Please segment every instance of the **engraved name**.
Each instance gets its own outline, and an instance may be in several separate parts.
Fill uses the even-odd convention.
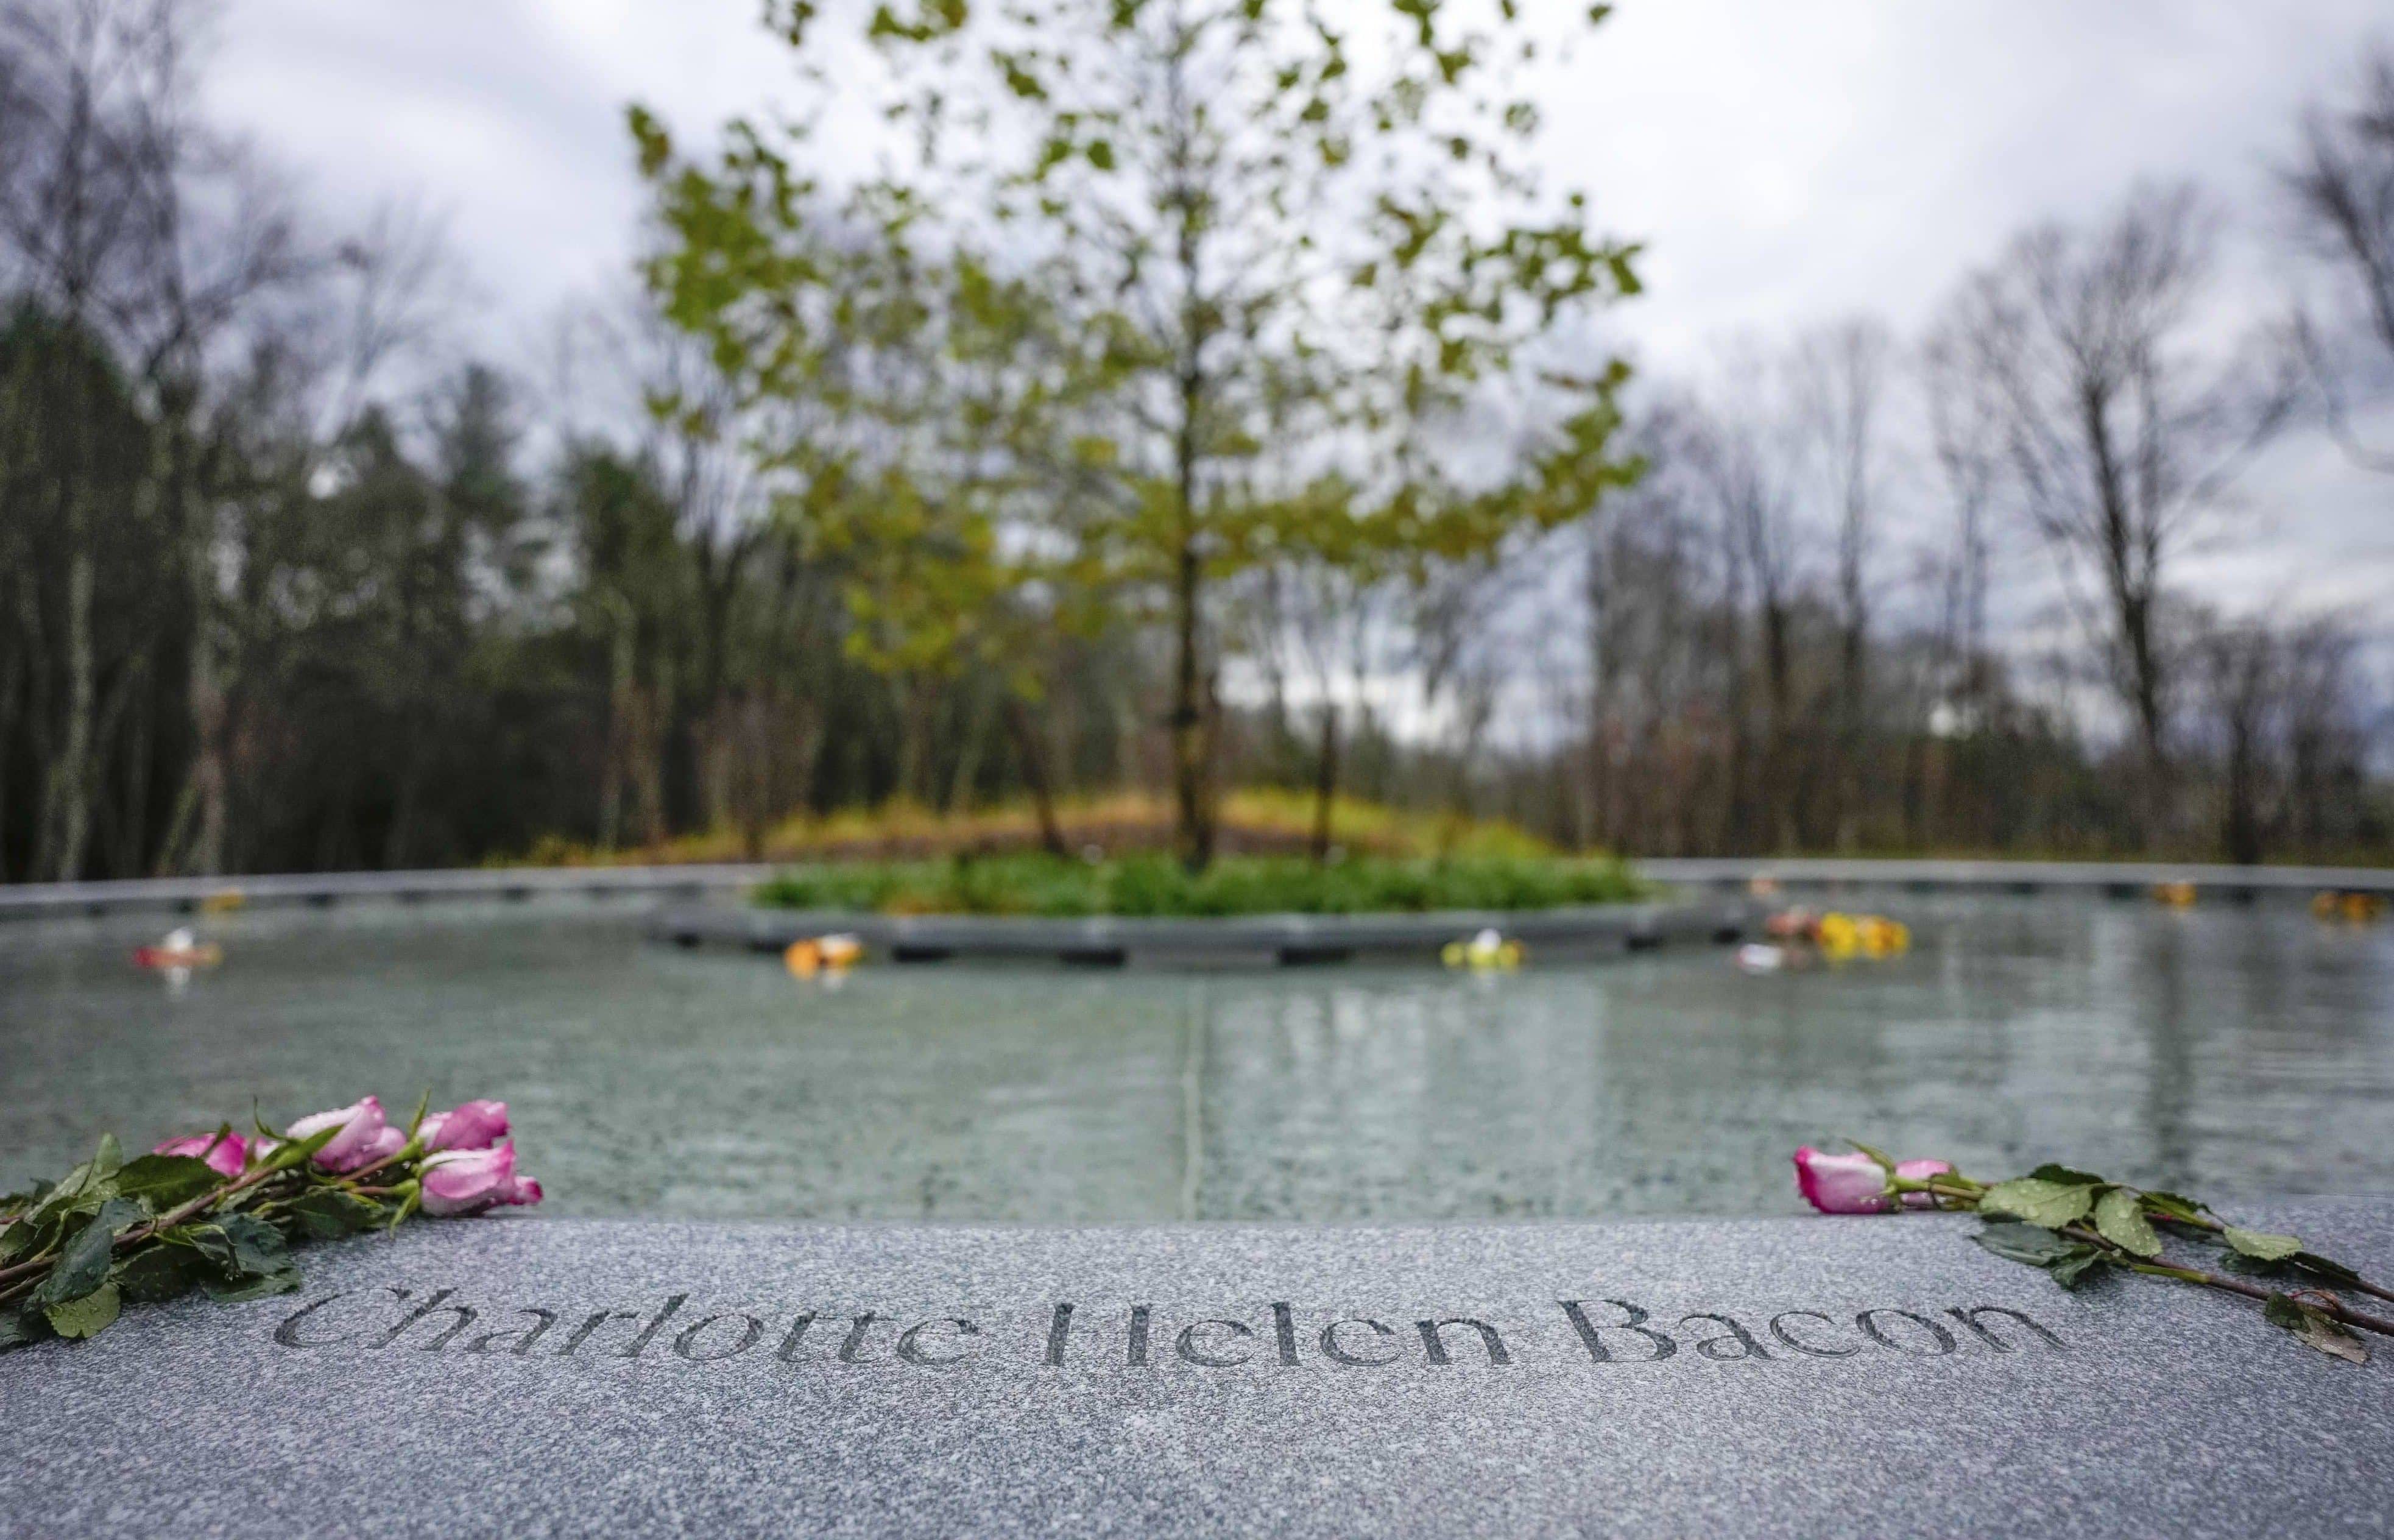
[[[1274,1300],[1248,1312],[1207,1316],[1139,1303],[1100,1309],[1058,1300],[1028,1323],[960,1313],[917,1315],[861,1309],[762,1311],[693,1307],[687,1292],[638,1308],[491,1303],[450,1288],[384,1287],[330,1292],[302,1303],[271,1328],[271,1341],[284,1349],[500,1355],[520,1359],[655,1360],[713,1365],[743,1359],[847,1370],[878,1366],[936,1371],[999,1360],[1051,1368],[1109,1365],[1131,1371],[1177,1365],[1214,1371],[1297,1367],[1309,1362],[1353,1370],[1471,1365],[1501,1370],[1531,1360],[1602,1366],[1668,1361],[1764,1363],[1895,1355],[1918,1359],[2070,1350],[2059,1335],[2021,1310],[1989,1304],[1837,1310],[1664,1311],[1621,1297],[1559,1299],[1531,1317],[1495,1319],[1458,1312],[1388,1319],[1299,1308]]]

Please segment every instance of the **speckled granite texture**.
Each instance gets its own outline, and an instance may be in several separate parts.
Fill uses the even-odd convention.
[[[2394,1533],[2394,1350],[2358,1369],[2308,1351],[2240,1303],[2163,1283],[2118,1280],[2074,1296],[1967,1244],[1969,1220],[1914,1218],[1376,1229],[1204,1228],[1085,1231],[692,1226],[514,1219],[432,1225],[313,1253],[302,1294],[232,1307],[193,1301],[134,1314],[88,1348],[50,1343],[0,1359],[0,1532],[11,1536],[778,1534],[1126,1535],[2316,1535]],[[2258,1214],[2365,1268],[2394,1273],[2394,1204],[2316,1202]]]

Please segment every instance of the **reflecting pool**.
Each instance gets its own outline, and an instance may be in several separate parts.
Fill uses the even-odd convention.
[[[623,901],[254,912],[202,923],[227,960],[177,990],[128,959],[163,924],[135,917],[0,925],[0,1185],[63,1169],[107,1126],[141,1144],[260,1106],[280,1119],[376,1091],[400,1113],[428,1086],[438,1102],[486,1094],[512,1104],[525,1166],[546,1183],[552,1212],[683,1217],[1138,1221],[1194,1218],[1313,1220],[1787,1212],[1797,1206],[1786,1157],[1796,1144],[1846,1134],[2000,1175],[2045,1158],[2207,1195],[2394,1191],[2394,926],[2323,925],[2295,903],[2165,909],[2087,898],[1877,899],[1914,927],[1914,951],[1900,960],[1749,978],[1710,948],[1481,977],[1377,967],[1193,974],[927,966],[863,967],[835,987],[793,981],[771,958],[651,945]]]

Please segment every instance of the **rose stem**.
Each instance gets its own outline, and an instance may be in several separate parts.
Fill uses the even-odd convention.
[[[2132,1270],[2150,1275],[2170,1277],[2266,1302],[2279,1291],[2196,1269],[2133,1257],[2095,1231],[2071,1225],[2059,1232],[2096,1246]],[[2318,1307],[2342,1323],[2394,1337],[2394,1322],[2354,1310],[2324,1291],[2304,1291],[2326,1302]]]

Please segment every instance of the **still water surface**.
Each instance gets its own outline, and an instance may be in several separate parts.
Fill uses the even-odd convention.
[[[683,1217],[1134,1221],[1190,1218],[1313,1220],[1789,1212],[1789,1150],[1841,1134],[2003,1175],[2045,1158],[2208,1195],[2394,1192],[2394,927],[2324,926],[2294,905],[2169,911],[2088,899],[1890,900],[1916,929],[1910,957],[1829,971],[1746,978],[1711,949],[1477,978],[1430,970],[1356,967],[1202,975],[939,967],[863,968],[835,990],[793,981],[772,959],[645,943],[628,909],[583,902],[243,914],[204,926],[228,960],[178,992],[127,961],[159,926],[129,918],[0,926],[0,1185],[64,1168],[106,1127],[140,1143],[261,1106],[278,1121],[373,1090],[401,1112],[428,1086],[439,1103],[481,1094],[511,1103],[523,1159],[561,1213]]]

